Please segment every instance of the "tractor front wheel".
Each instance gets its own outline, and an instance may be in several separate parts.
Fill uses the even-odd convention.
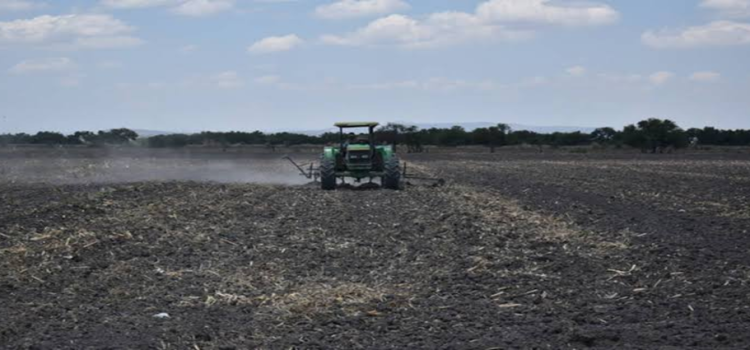
[[[385,173],[383,180],[383,184],[384,188],[394,190],[400,189],[401,175],[401,170],[399,158],[395,156],[391,156],[385,163],[384,169]]]
[[[321,188],[324,190],[335,190],[336,188],[335,162],[335,160],[333,159],[323,157],[321,160],[320,170]]]

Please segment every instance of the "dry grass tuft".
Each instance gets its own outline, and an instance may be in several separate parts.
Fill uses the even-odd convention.
[[[338,285],[320,284],[306,285],[289,293],[280,295],[262,296],[262,304],[289,313],[308,315],[326,313],[339,308],[348,313],[356,313],[361,305],[373,302],[382,302],[388,293],[385,288],[373,287],[358,283],[347,283]]]
[[[597,251],[604,252],[614,249],[627,249],[628,242],[617,240],[605,240],[573,223],[562,218],[527,209],[516,201],[504,197],[500,194],[493,191],[479,191],[472,188],[460,186],[453,186],[444,191],[444,195],[448,196],[456,203],[458,207],[478,214],[482,219],[482,224],[497,228],[522,232],[532,240],[550,241],[562,243],[573,241],[594,245]]]
[[[381,286],[374,287],[359,283],[325,284],[314,283],[301,285],[285,293],[276,293],[250,297],[238,294],[220,292],[207,296],[202,303],[209,308],[218,305],[233,305],[237,306],[250,305],[266,309],[269,313],[308,317],[340,311],[348,315],[372,314],[372,304],[385,302],[388,295],[398,295],[392,289]]]

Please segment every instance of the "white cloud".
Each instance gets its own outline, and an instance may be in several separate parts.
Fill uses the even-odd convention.
[[[588,3],[580,3],[567,6],[561,6],[554,3],[550,0],[491,0],[479,5],[477,15],[481,18],[488,21],[511,22],[522,22],[556,24],[573,26],[588,25],[601,25],[616,22],[619,18],[619,13],[609,6],[604,4]]]
[[[696,72],[691,75],[689,79],[692,81],[699,82],[713,82],[717,81],[721,78],[721,74],[716,72],[710,71],[705,71],[701,72]]]
[[[187,0],[171,10],[174,12],[181,15],[196,17],[206,16],[232,9],[234,6],[234,0]]]
[[[350,85],[346,87],[347,89],[358,90],[382,90],[405,89],[418,89],[423,86],[421,82],[414,80],[404,80],[400,81],[384,82],[379,83],[363,84]]]
[[[314,12],[317,17],[328,19],[341,19],[363,17],[391,13],[407,9],[410,7],[407,3],[401,0],[340,0],[329,4],[318,6]]]
[[[659,86],[663,85],[674,79],[677,76],[673,73],[668,71],[659,71],[649,75],[637,74],[599,73],[598,76],[599,78],[610,83],[617,84],[647,84]]]
[[[652,84],[657,85],[663,85],[665,84],[673,78],[675,77],[675,74],[671,72],[665,71],[662,71],[654,73],[648,77],[648,79]]]
[[[318,91],[324,89],[335,90],[409,90],[431,92],[448,92],[460,90],[488,91],[503,88],[532,86],[526,82],[512,85],[500,85],[491,80],[475,80],[453,79],[437,77],[418,80],[414,79],[410,80],[401,80],[362,84],[342,83],[334,79],[324,79],[320,82],[307,84],[295,83],[286,81],[279,75],[270,74],[257,77],[253,80],[257,84],[285,90],[312,91]]]
[[[571,76],[578,77],[585,75],[587,71],[585,67],[581,66],[574,66],[569,68],[565,71]]]
[[[328,78],[312,83],[298,83],[286,81],[282,76],[272,74],[255,77],[252,82],[260,85],[285,90],[308,91],[344,91],[349,90],[370,91],[408,90],[413,91],[435,93],[445,93],[457,91],[485,92],[489,91],[508,90],[531,89],[550,84],[550,80],[542,76],[535,76],[515,82],[503,84],[491,79],[468,79],[437,77],[418,79],[393,80],[364,83],[351,83],[341,82],[336,79]]]
[[[750,44],[750,24],[730,21],[715,21],[702,26],[695,26],[680,30],[664,30],[656,32],[652,31],[648,31],[642,35],[642,41],[647,45],[656,48],[688,48],[722,46],[732,46]]]
[[[234,89],[244,87],[245,83],[239,76],[237,72],[233,71],[224,71],[226,72],[219,73],[211,77],[211,81],[212,80],[216,87],[224,89]]]
[[[45,15],[26,20],[18,20],[6,22],[0,22],[0,38],[7,42],[37,42],[44,41],[51,38],[62,36],[77,36],[84,37],[109,36],[132,31],[132,27],[108,15],[71,15],[55,16]]]
[[[118,9],[128,9],[145,8],[175,5],[180,3],[180,0],[104,0],[100,3],[107,7]]]
[[[357,90],[390,90],[399,89],[420,90],[434,92],[448,92],[460,90],[490,90],[501,87],[491,80],[484,80],[480,81],[457,79],[451,79],[438,77],[421,80],[407,80],[355,85],[351,85],[345,86],[346,89]]]
[[[729,17],[750,17],[750,0],[703,0],[700,5],[701,7],[719,11],[721,15]]]
[[[9,69],[9,72],[15,74],[21,74],[43,72],[54,72],[67,71],[75,68],[75,65],[72,60],[66,57],[57,57],[55,58],[33,59],[25,60],[15,65]]]
[[[236,0],[102,0],[101,4],[107,7],[117,9],[137,9],[159,7],[170,7],[172,12],[180,15],[196,17],[206,16],[229,10],[234,7]]]
[[[281,77],[276,75],[265,75],[267,76],[262,76],[255,79],[253,80],[257,83],[267,85],[273,85],[277,84],[281,82]]]
[[[515,84],[509,86],[513,87],[520,87],[524,88],[540,86],[550,83],[550,79],[546,77],[542,76],[537,76],[533,77],[524,79],[522,82]]]
[[[444,12],[432,14],[421,21],[404,15],[393,15],[375,20],[359,30],[342,36],[326,35],[321,38],[324,43],[339,45],[358,46],[369,46],[392,45],[408,48],[427,48],[475,40],[503,40],[507,41],[525,39],[531,36],[531,32],[510,30],[498,25],[489,24],[481,21],[475,16],[460,12]]]
[[[264,54],[291,50],[305,42],[300,38],[293,34],[283,36],[277,36],[267,37],[256,42],[248,48],[248,52],[254,54]]]
[[[344,88],[350,90],[415,90],[429,92],[477,91],[491,91],[509,89],[513,90],[534,88],[548,84],[549,80],[542,76],[535,76],[512,83],[502,84],[490,79],[480,80],[455,79],[439,77],[418,80],[416,79],[383,82],[367,84],[345,85]]]
[[[26,0],[0,0],[0,11],[23,11],[30,10],[38,8],[45,6],[45,4]]]
[[[446,12],[434,13],[418,18],[395,14],[380,18],[353,32],[342,35],[325,35],[320,38],[324,43],[340,45],[363,46],[394,45],[409,48],[426,48],[473,41],[482,41],[501,40],[505,41],[526,39],[534,36],[534,28],[530,24],[553,24],[574,26],[579,25],[600,25],[612,23],[619,18],[619,14],[609,6],[591,3],[563,6],[555,5],[549,0],[492,0],[479,4],[475,13],[457,12]]]
[[[107,37],[85,37],[77,38],[70,47],[72,48],[93,49],[106,49],[123,48],[139,46],[144,42],[141,39],[130,36],[111,36]]]
[[[110,15],[96,14],[80,14],[55,16],[46,15],[28,19],[0,22],[0,44],[25,44],[47,46],[56,46],[68,48],[104,48],[127,47],[138,45],[142,43],[140,39],[127,35],[135,29]]]
[[[309,85],[294,83],[286,82],[281,76],[275,75],[265,75],[255,78],[254,81],[257,84],[273,87],[278,89],[287,90],[306,91],[310,91],[319,90],[327,88],[331,86],[331,82],[325,79],[321,82],[317,83],[313,85]]]

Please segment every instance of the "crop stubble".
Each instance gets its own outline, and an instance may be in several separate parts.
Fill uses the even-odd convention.
[[[549,347],[741,347],[749,343],[748,284],[750,280],[746,212],[747,190],[737,187],[749,177],[747,160],[660,159],[632,160],[574,156],[495,156],[425,155],[412,157],[415,170],[447,177],[451,185],[438,189],[412,186],[405,191],[351,191],[323,192],[314,187],[196,182],[0,183],[0,343],[6,348],[156,348],[160,349],[329,348],[467,348],[471,349]],[[168,318],[152,317],[167,312]]]

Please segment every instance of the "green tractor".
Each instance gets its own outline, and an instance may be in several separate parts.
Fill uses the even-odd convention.
[[[399,159],[390,145],[376,145],[374,130],[379,124],[375,122],[354,122],[350,123],[336,123],[335,126],[339,128],[340,140],[339,145],[325,147],[320,161],[319,172],[321,188],[325,190],[335,190],[337,186],[337,179],[354,178],[358,183],[367,178],[371,183],[374,178],[380,178],[382,187],[395,190],[400,189],[402,173]],[[367,136],[357,136],[352,133],[345,134],[345,130],[350,130],[356,128],[368,128]]]
[[[336,190],[339,179],[352,178],[358,183],[365,179],[369,180],[368,184],[377,187],[372,181],[379,177],[382,188],[398,190],[405,186],[416,186],[427,181],[429,186],[436,187],[444,185],[445,181],[439,178],[416,176],[407,173],[407,164],[403,162],[403,167],[392,146],[388,145],[377,145],[374,135],[374,130],[379,124],[375,122],[351,122],[347,123],[336,123],[335,126],[339,128],[339,145],[325,147],[318,167],[315,162],[303,165],[299,164],[287,155],[283,157],[298,169],[301,175],[316,182],[320,181],[320,185],[323,190]],[[363,134],[345,133],[345,129],[366,128],[369,133]]]

